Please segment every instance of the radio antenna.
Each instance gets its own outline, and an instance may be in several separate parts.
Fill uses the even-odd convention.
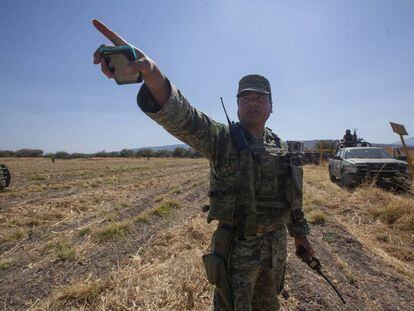
[[[225,113],[229,126],[230,125],[232,124],[229,118],[224,104],[223,99],[224,98],[220,97],[221,103]]]

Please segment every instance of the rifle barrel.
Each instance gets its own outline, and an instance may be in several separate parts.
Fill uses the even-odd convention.
[[[330,281],[322,272],[319,268],[318,270],[316,270],[331,286],[335,291],[343,303],[346,304],[345,300],[343,298],[339,292],[336,288]]]

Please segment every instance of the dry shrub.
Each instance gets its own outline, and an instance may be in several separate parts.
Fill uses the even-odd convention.
[[[414,255],[412,247],[408,247],[404,245],[402,245],[398,239],[394,239],[394,241],[392,241],[396,244],[389,243],[385,248],[387,252],[396,258],[400,259],[401,260],[406,263],[413,262],[414,262]]]
[[[355,284],[357,280],[354,274],[348,264],[339,257],[335,256],[335,260],[336,264],[339,269],[343,270],[345,277],[346,277],[350,284]]]
[[[0,259],[0,272],[1,270],[5,270],[7,269],[13,265],[13,260],[8,258],[4,259]]]
[[[81,237],[84,237],[91,234],[92,230],[91,227],[85,227],[83,228],[78,231],[78,235]]]
[[[383,222],[390,225],[393,224],[404,215],[405,211],[404,207],[399,206],[391,205],[389,206],[382,207],[377,209],[372,212],[372,217],[373,215],[374,219],[379,219]]]
[[[46,245],[46,249],[47,253],[53,257],[54,261],[71,261],[76,259],[78,254],[77,253],[76,246],[69,241],[62,239],[58,240],[50,243]]]
[[[5,230],[1,230],[0,239],[0,243],[3,243],[11,241],[15,241],[23,239],[26,234],[27,234],[26,230],[25,230],[18,228],[12,228],[14,229]]]
[[[149,218],[148,213],[141,213],[141,214],[135,217],[134,220],[139,223],[147,223],[149,222]]]
[[[87,279],[87,280],[78,282],[65,286],[57,287],[54,291],[52,300],[49,302],[48,307],[49,310],[70,310],[77,309],[82,306],[93,303],[98,296],[104,289],[108,288],[108,284],[98,280],[91,281]]]
[[[380,241],[388,243],[390,242],[390,235],[382,233],[377,235],[377,240]]]
[[[398,222],[400,218],[414,216],[414,203],[412,199],[404,196],[395,194],[375,187],[365,187],[357,190],[354,194],[354,198],[357,200],[361,210],[364,214],[374,220],[380,220],[383,224],[392,225]]]
[[[112,222],[93,233],[93,237],[99,242],[109,241],[110,240],[114,240],[120,237],[124,236],[130,232],[131,228],[131,223],[128,221],[125,221],[121,222]]]
[[[152,209],[152,213],[155,215],[162,217],[170,213],[172,209],[178,209],[182,208],[182,205],[179,203],[175,201],[166,201],[166,202]]]
[[[410,215],[406,217],[405,218],[401,224],[400,229],[407,231],[409,231],[414,232],[414,215]]]
[[[309,221],[314,224],[324,224],[327,220],[327,216],[324,212],[320,211],[314,211],[310,213],[308,217]]]

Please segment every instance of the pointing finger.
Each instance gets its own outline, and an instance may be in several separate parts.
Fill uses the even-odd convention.
[[[126,41],[116,33],[114,32],[104,24],[98,20],[97,19],[93,19],[92,22],[96,29],[100,32],[107,38],[115,45],[117,46],[126,45],[128,44],[127,41]]]

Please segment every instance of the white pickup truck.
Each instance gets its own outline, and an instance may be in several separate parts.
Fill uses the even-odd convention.
[[[408,162],[392,158],[384,149],[377,147],[346,147],[337,150],[336,154],[329,160],[329,175],[332,182],[339,178],[342,186],[354,186],[368,180],[374,181],[378,184],[388,186],[394,186],[398,188],[406,188],[411,183]]]

